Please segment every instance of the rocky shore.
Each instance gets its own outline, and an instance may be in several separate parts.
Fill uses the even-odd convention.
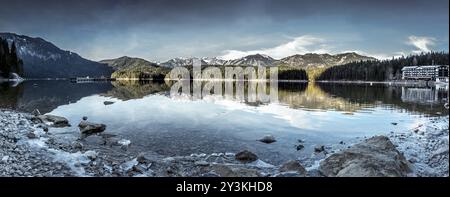
[[[334,177],[349,176],[448,176],[449,140],[448,117],[434,118],[429,125],[420,125],[412,130],[401,133],[391,133],[385,136],[376,136],[361,140],[341,150],[337,149],[329,150],[327,145],[318,146],[313,154],[323,154],[324,156],[316,161],[317,166],[306,166],[297,157],[280,165],[272,165],[261,160],[254,153],[244,150],[234,153],[193,154],[185,156],[167,157],[151,152],[143,152],[136,155],[117,153],[110,149],[105,150],[84,145],[83,140],[89,135],[101,136],[107,125],[87,122],[87,117],[83,117],[79,125],[81,137],[71,142],[62,140],[52,133],[53,128],[70,126],[68,120],[62,117],[47,115],[40,115],[38,111],[33,114],[22,113],[6,110],[0,110],[0,176],[104,176],[108,177],[123,176],[132,176],[136,177],[147,176],[201,176],[244,177],[262,176],[283,177],[326,176]],[[105,145],[118,149],[126,149],[130,141],[109,136],[103,135]],[[277,142],[273,136],[264,136],[260,142],[271,143]]]

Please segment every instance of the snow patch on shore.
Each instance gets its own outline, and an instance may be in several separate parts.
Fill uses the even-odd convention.
[[[55,161],[64,163],[74,172],[76,176],[87,176],[86,172],[82,166],[82,164],[86,164],[90,162],[90,160],[87,156],[86,154],[80,152],[80,151],[73,153],[67,152],[62,150],[50,148],[46,143],[48,140],[48,138],[41,137],[37,139],[27,140],[26,142],[31,148],[35,148],[42,149],[49,153],[49,156]]]

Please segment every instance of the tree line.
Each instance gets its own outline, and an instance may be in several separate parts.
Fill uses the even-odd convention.
[[[411,55],[406,57],[394,58],[390,60],[382,60],[362,61],[354,62],[342,65],[331,67],[327,69],[318,76],[317,80],[346,80],[355,81],[359,80],[364,81],[379,81],[400,80],[402,76],[402,72],[401,69],[406,66],[410,66],[433,65],[431,64],[440,65],[449,65],[449,52],[429,52],[415,55]]]
[[[11,46],[10,48],[8,42],[6,39],[0,38],[0,76],[4,78],[9,78],[11,73],[16,73],[21,76],[23,75],[23,64],[21,60],[19,58],[17,54],[15,42],[12,42]]]

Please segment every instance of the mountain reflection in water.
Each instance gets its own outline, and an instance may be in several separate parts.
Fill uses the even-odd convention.
[[[294,109],[315,110],[326,110],[338,111],[350,114],[354,112],[380,106],[391,109],[404,110],[410,113],[428,115],[448,115],[448,110],[442,106],[448,101],[448,86],[421,87],[390,86],[383,84],[352,84],[330,83],[304,83],[278,82],[278,97],[276,102]],[[28,112],[38,109],[43,113],[48,113],[59,106],[76,102],[84,97],[95,95],[116,98],[123,101],[138,99],[154,94],[169,96],[170,85],[164,82],[144,81],[118,81],[103,83],[90,83],[78,84],[65,81],[27,81],[18,85],[12,86],[7,83],[0,84],[0,107],[13,109]],[[207,96],[216,96],[253,106],[264,105],[274,101],[249,100],[249,85],[247,81],[244,85],[244,99],[237,98],[224,90],[218,96],[212,92]],[[270,83],[267,83],[267,92],[271,89]],[[232,93],[237,91],[235,86]],[[186,99],[193,99],[192,95]],[[227,86],[223,83],[222,87]]]
[[[77,125],[84,115],[91,121],[108,125],[105,134],[132,141],[132,145],[124,154],[136,154],[143,151],[153,151],[159,154],[168,156],[179,155],[189,155],[193,153],[206,153],[235,152],[246,149],[255,153],[263,160],[275,164],[279,164],[288,159],[297,158],[310,158],[316,144],[338,144],[341,140],[346,141],[361,137],[386,134],[392,132],[405,132],[424,124],[438,116],[448,116],[448,110],[443,107],[448,98],[448,87],[417,87],[391,86],[380,84],[286,83],[279,83],[275,85],[243,83],[239,84],[226,84],[222,82],[200,82],[202,86],[212,85],[199,95],[193,93],[183,94],[181,90],[172,90],[171,83],[147,81],[119,81],[103,83],[77,84],[66,81],[27,81],[16,86],[0,84],[0,108],[6,108],[29,112],[38,109],[42,112],[66,117],[72,125]],[[76,126],[64,128],[52,128],[50,132],[54,135],[62,135],[57,139],[73,141],[79,138],[80,132]],[[87,137],[84,144],[95,149],[109,149],[99,144],[98,136]],[[277,142],[269,145],[256,141],[267,134],[276,136]],[[302,151],[297,151],[298,139],[304,142]],[[194,84],[188,84],[190,90],[194,91]]]

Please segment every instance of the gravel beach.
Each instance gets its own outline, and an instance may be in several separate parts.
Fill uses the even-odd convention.
[[[366,147],[375,141],[357,140],[359,144],[348,150],[335,149],[316,162],[322,166],[310,167],[304,167],[296,157],[282,165],[278,166],[267,163],[257,158],[257,156],[247,152],[235,153],[194,154],[183,156],[167,157],[151,152],[147,152],[134,155],[113,154],[100,148],[92,149],[83,146],[82,138],[71,142],[60,141],[57,136],[52,134],[52,125],[32,121],[35,116],[28,113],[22,113],[9,110],[0,110],[0,176],[11,177],[23,176],[30,177],[93,176],[184,176],[290,176],[298,177],[307,176],[326,176],[323,172],[324,166],[331,165],[337,166],[341,172],[335,175],[352,176],[356,174],[346,174],[342,171],[348,163],[360,163],[366,160],[350,161],[345,157],[346,151],[365,152],[359,147]],[[449,175],[448,165],[449,151],[449,140],[448,117],[437,117],[432,119],[428,125],[420,125],[412,130],[401,133],[390,133],[385,140],[388,143],[392,142],[395,147],[393,151],[399,151],[404,157],[410,167],[410,171],[404,176],[433,176],[444,177]],[[331,158],[341,156],[339,164],[331,163]],[[120,149],[129,144],[122,140],[118,145]],[[371,155],[362,155],[361,158],[376,157]],[[379,176],[391,176],[391,174],[383,174]],[[374,147],[379,147],[376,143]]]

